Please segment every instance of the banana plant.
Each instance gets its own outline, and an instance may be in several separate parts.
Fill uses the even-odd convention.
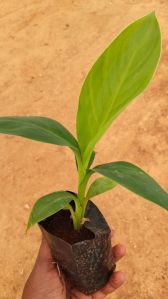
[[[168,193],[162,189],[157,182],[137,166],[125,161],[120,161],[99,165],[92,168],[92,164],[96,154],[94,150],[95,145],[100,139],[115,119],[128,105],[133,100],[145,89],[152,78],[157,66],[160,57],[161,45],[161,35],[158,22],[154,12],[153,12],[132,23],[117,36],[97,60],[90,70],[85,80],[80,93],[76,124],[77,139],[61,124],[55,120],[46,117],[36,116],[6,116],[0,117],[0,133],[20,136],[38,141],[62,146],[66,146],[70,148],[75,157],[78,175],[78,185],[76,193],[65,191],[57,191],[46,195],[37,200],[31,212],[28,223],[28,228],[63,209],[70,211],[71,216],[75,230],[79,230],[82,226],[88,201],[94,197],[113,188],[119,184],[133,192],[155,203],[168,210]],[[90,177],[95,173],[102,175],[88,187]]]

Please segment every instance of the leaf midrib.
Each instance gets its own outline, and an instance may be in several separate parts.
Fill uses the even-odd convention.
[[[119,92],[120,92],[121,87],[126,78],[126,74],[128,74],[128,71],[136,54],[137,53],[134,53],[131,58],[129,64],[127,66],[126,71],[122,77],[120,81],[119,87],[117,88],[115,93],[113,97],[112,105],[113,107],[114,102],[115,102]],[[112,107],[109,113],[109,111],[107,111],[106,117],[105,115],[105,120],[103,122],[99,122],[99,124],[97,128],[97,131],[100,131],[100,125],[103,129],[105,125],[106,125],[108,117],[111,114],[111,110],[114,108]],[[91,141],[90,141],[88,145],[85,149],[84,153],[88,151],[88,149],[93,142],[93,140]],[[138,51],[142,48],[143,44],[142,42],[138,50]],[[99,136],[99,134],[96,134],[94,140],[97,139],[97,136]],[[148,30],[148,35],[145,37],[147,38],[150,32],[150,30]],[[105,81],[104,79],[104,83],[105,85]]]

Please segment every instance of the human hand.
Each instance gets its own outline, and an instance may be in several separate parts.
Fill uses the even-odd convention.
[[[75,289],[70,289],[66,284],[60,272],[56,268],[51,255],[50,250],[45,239],[42,239],[42,241],[36,261],[32,271],[25,285],[23,292],[22,299],[69,299],[67,298],[74,299],[102,299],[108,294],[113,292],[123,284],[124,280],[124,273],[120,272],[114,272],[105,287],[93,294],[88,296]],[[117,261],[122,258],[125,254],[125,247],[122,245],[117,245],[113,247],[113,252],[115,260]]]

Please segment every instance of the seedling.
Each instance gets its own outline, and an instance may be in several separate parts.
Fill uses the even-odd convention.
[[[113,162],[96,166],[92,168],[92,163],[95,157],[95,153],[94,148],[96,144],[118,115],[127,107],[130,102],[144,90],[150,81],[154,73],[159,60],[161,47],[161,38],[159,26],[154,13],[153,12],[129,25],[124,31],[122,31],[119,35],[102,54],[90,70],[81,89],[76,123],[77,135],[77,139],[61,124],[55,120],[46,117],[36,116],[9,116],[0,118],[0,133],[20,136],[38,141],[62,146],[66,146],[70,148],[75,157],[78,175],[78,186],[76,194],[66,191],[58,191],[45,195],[36,202],[32,210],[28,223],[28,229],[33,225],[60,211],[62,209],[70,211],[75,231],[80,229],[85,220],[85,211],[88,203],[93,197],[113,188],[118,184],[168,210],[168,193],[163,190],[154,179],[138,167],[128,162],[122,161]],[[89,179],[94,173],[98,173],[102,176],[97,179],[88,187]]]

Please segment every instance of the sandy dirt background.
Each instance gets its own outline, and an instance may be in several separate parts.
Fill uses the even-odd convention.
[[[150,86],[116,121],[96,147],[97,157],[94,164],[118,160],[126,160],[137,164],[156,178],[164,188],[168,190],[168,56],[168,0],[158,0],[129,0],[125,1],[96,0],[88,1],[76,0],[72,1],[68,0],[0,0],[0,115],[42,115],[54,118],[61,122],[75,134],[75,118],[80,88],[88,70],[97,57],[118,33],[129,23],[155,9],[159,20],[163,37],[163,49],[161,61],[156,74]],[[36,199],[45,194],[60,189],[67,189],[76,190],[77,180],[73,157],[70,151],[66,148],[49,145],[9,136],[0,136],[0,143],[0,299],[19,299],[25,282],[32,267],[39,247],[41,236],[36,226],[26,236],[25,229],[30,209]],[[127,191],[118,186],[115,190],[98,197],[95,201],[111,226],[116,227],[116,234],[113,242],[123,242],[127,247],[127,257],[118,264],[118,269],[124,270],[126,274],[126,282],[124,286],[107,298],[120,299],[168,299],[168,213],[162,209]]]

